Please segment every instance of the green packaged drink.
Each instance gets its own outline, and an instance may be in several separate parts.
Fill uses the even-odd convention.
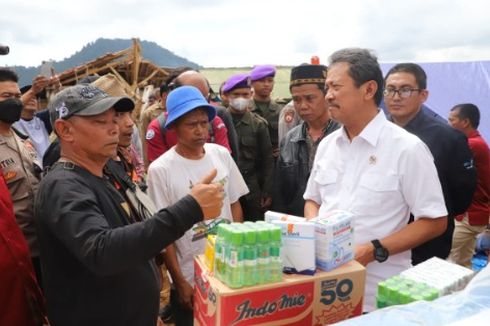
[[[216,277],[222,281],[225,274],[225,236],[226,231],[227,233],[228,224],[218,224],[217,235],[215,245],[215,252],[214,273]]]
[[[270,231],[267,225],[261,225],[257,222],[257,235],[258,263],[257,268],[258,280],[258,284],[264,284],[269,282],[270,278]]]
[[[244,240],[244,231],[240,226],[236,226],[232,225],[232,227],[229,233],[229,240],[228,247],[226,253],[226,275],[225,279],[227,283],[230,288],[239,288],[243,286],[244,270],[244,248],[243,244]]]
[[[253,228],[245,226],[244,233],[244,286],[252,286],[257,284],[257,231]]]
[[[387,281],[383,281],[378,283],[376,300],[377,304],[377,308],[382,308],[387,306],[387,300],[388,294]]]
[[[282,272],[283,268],[280,254],[281,250],[281,243],[282,231],[281,227],[275,225],[271,225],[270,228],[270,278],[270,282],[278,282],[282,280]]]

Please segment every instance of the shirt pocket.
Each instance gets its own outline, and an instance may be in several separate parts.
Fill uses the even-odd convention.
[[[318,184],[319,192],[323,202],[330,202],[336,194],[337,189],[338,171],[334,169],[319,169],[315,176],[314,180]]]
[[[354,209],[358,214],[380,214],[385,211],[385,206],[398,197],[397,195],[400,189],[398,177],[393,175],[386,175],[379,173],[368,173],[361,176],[361,177],[357,191]]]

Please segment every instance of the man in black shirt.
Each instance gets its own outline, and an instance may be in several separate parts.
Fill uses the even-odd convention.
[[[213,171],[201,183],[194,186],[188,195],[175,204],[159,211],[152,218],[131,224],[132,216],[128,204],[109,181],[103,175],[103,168],[109,158],[115,155],[119,139],[116,113],[132,110],[134,103],[127,97],[110,97],[96,87],[85,85],[78,85],[66,89],[56,95],[49,104],[50,117],[61,144],[61,158],[50,170],[42,181],[36,200],[35,211],[39,232],[43,270],[46,276],[44,282],[49,318],[52,325],[156,325],[159,305],[159,280],[154,258],[161,250],[184,234],[192,225],[204,218],[213,218],[220,214],[223,198],[221,185],[209,183],[217,171]]]
[[[412,263],[415,265],[435,256],[444,259],[448,257],[451,248],[452,236],[454,229],[454,217],[465,212],[470,205],[476,185],[476,171],[473,165],[473,157],[464,134],[456,130],[432,115],[421,109],[422,105],[428,97],[427,82],[427,77],[424,71],[419,65],[411,63],[396,64],[387,74],[385,80],[384,101],[393,122],[421,139],[427,146],[432,154],[442,188],[448,215],[448,225],[444,234],[412,249]]]
[[[340,124],[334,121],[330,117],[325,98],[325,83],[327,67],[323,65],[313,65],[303,64],[293,68],[291,72],[290,89],[293,100],[295,112],[302,120],[299,124],[289,131],[280,143],[280,153],[276,166],[273,193],[273,209],[283,213],[300,216],[304,216],[305,201],[303,197],[319,143],[328,135],[339,128]]]

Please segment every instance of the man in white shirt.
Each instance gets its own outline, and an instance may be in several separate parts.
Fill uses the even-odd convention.
[[[166,104],[168,115],[165,128],[173,128],[177,135],[178,143],[149,165],[148,178],[148,190],[158,209],[166,207],[174,203],[186,195],[193,186],[213,169],[217,169],[217,175],[214,181],[222,184],[225,194],[222,210],[219,218],[241,223],[243,216],[239,198],[249,192],[244,180],[229,152],[225,147],[212,143],[207,143],[209,122],[213,120],[216,115],[216,109],[208,103],[199,90],[192,86],[182,86],[169,93]],[[177,325],[192,325],[192,302],[194,270],[193,262],[194,256],[204,253],[206,230],[206,224],[197,224],[173,244],[166,248],[164,255],[165,262],[172,277],[174,288],[171,298]]]
[[[326,81],[326,98],[331,117],[345,126],[327,137],[320,143],[305,194],[305,217],[312,218],[334,209],[348,210],[354,214],[355,259],[367,267],[367,279],[363,311],[374,311],[377,283],[410,267],[411,254],[410,249],[444,232],[447,222],[447,213],[441,188],[431,154],[426,146],[420,139],[388,121],[378,107],[382,97],[383,76],[376,57],[366,49],[345,49],[332,53]],[[415,222],[408,225],[410,213],[414,214]]]

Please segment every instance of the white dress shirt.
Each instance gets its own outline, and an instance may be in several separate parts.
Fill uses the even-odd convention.
[[[342,209],[354,213],[354,240],[356,244],[365,244],[375,239],[381,239],[400,230],[406,226],[411,212],[416,220],[421,217],[436,218],[447,215],[441,187],[431,153],[420,139],[387,120],[384,114],[381,110],[358,135],[350,141],[344,128],[339,129],[324,139],[319,145],[312,170],[304,196],[304,200],[312,200],[320,205],[319,216],[333,209]],[[373,262],[367,265],[367,281],[364,302],[364,311],[375,310],[375,299],[378,282],[397,274],[411,266],[411,251],[407,251],[391,256],[383,263]]]

